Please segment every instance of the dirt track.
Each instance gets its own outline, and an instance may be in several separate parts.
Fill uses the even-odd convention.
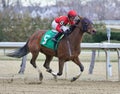
[[[60,80],[57,82],[56,82],[52,80],[47,80],[45,81],[41,84],[37,82],[35,83],[36,82],[23,83],[22,81],[16,80],[16,81],[12,83],[6,82],[3,83],[3,81],[0,85],[0,87],[3,87],[1,88],[0,89],[0,94],[120,94],[120,82],[114,82],[98,81],[77,81],[73,83],[72,83],[67,80],[68,81],[64,80]]]
[[[68,64],[68,68],[67,79],[65,79],[65,74],[64,72],[63,76],[59,77],[57,82],[55,81],[54,80],[51,74],[47,73],[45,69],[42,67],[42,63],[37,63],[40,67],[43,73],[44,77],[43,82],[39,82],[38,77],[38,75],[36,71],[29,63],[29,61],[27,61],[28,65],[27,63],[25,74],[23,75],[18,75],[17,72],[19,71],[20,61],[0,61],[0,94],[120,94],[120,82],[118,81],[117,68],[117,63],[112,63],[113,67],[113,76],[109,78],[109,81],[106,81],[106,74],[105,63],[96,63],[95,66],[94,71],[92,75],[88,74],[89,64],[90,63],[83,63],[85,67],[85,70],[81,77],[76,81],[72,83],[70,81],[71,78],[78,73],[78,68],[75,64],[73,68],[73,64],[71,63]],[[56,62],[54,62],[51,64],[51,68],[53,66],[55,66],[55,68],[53,67],[53,70],[57,71],[58,67]]]

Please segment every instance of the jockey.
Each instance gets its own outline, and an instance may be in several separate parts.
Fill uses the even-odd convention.
[[[67,15],[68,16],[61,16],[54,19],[52,23],[52,28],[56,30],[55,31],[59,32],[54,36],[56,37],[53,37],[53,41],[55,41],[56,42],[59,36],[60,36],[65,32],[68,30],[69,30],[67,26],[66,27],[67,24],[72,25],[76,22],[74,20],[77,15],[77,12],[74,10],[70,10]]]

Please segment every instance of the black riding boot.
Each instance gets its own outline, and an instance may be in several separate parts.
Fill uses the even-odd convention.
[[[59,32],[51,39],[55,42],[57,42],[58,38],[59,37],[64,33],[60,32]]]

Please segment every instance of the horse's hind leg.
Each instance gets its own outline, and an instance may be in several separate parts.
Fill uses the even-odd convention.
[[[38,66],[36,64],[36,59],[39,53],[39,51],[34,52],[32,54],[32,58],[30,62],[33,66],[39,73],[39,80],[42,81],[43,77],[42,73]]]
[[[47,72],[51,73],[52,71],[53,70],[49,67],[50,65],[50,63],[53,58],[53,56],[46,55],[46,59],[44,65],[43,65],[47,70]]]

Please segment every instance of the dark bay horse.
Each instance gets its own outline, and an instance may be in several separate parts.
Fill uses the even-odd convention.
[[[47,69],[47,72],[51,73],[54,77],[61,76],[63,72],[64,63],[71,60],[72,61],[79,66],[80,70],[79,74],[72,79],[71,81],[74,81],[79,78],[81,74],[84,70],[84,67],[80,61],[78,56],[79,56],[81,48],[80,47],[80,42],[81,44],[83,34],[86,32],[90,34],[94,34],[96,31],[94,27],[93,28],[93,24],[88,18],[82,17],[79,16],[79,18],[76,22],[76,24],[70,27],[71,29],[71,30],[70,34],[66,37],[64,36],[59,43],[58,48],[56,51],[52,50],[41,45],[40,46],[41,37],[44,35],[45,31],[38,31],[36,32],[30,37],[25,45],[16,51],[12,53],[10,53],[7,55],[11,57],[15,57],[19,58],[24,56],[30,52],[31,52],[32,56],[32,58],[30,62],[33,66],[35,68],[36,68],[39,73],[39,79],[42,80],[43,78],[42,72],[41,71],[36,64],[36,59],[38,56],[39,52],[43,53],[46,57],[45,61],[43,66]],[[53,58],[53,56],[57,57],[59,62],[59,69],[58,73],[54,73],[50,67],[49,68],[50,63]],[[68,41],[69,43],[69,48],[68,45]]]

